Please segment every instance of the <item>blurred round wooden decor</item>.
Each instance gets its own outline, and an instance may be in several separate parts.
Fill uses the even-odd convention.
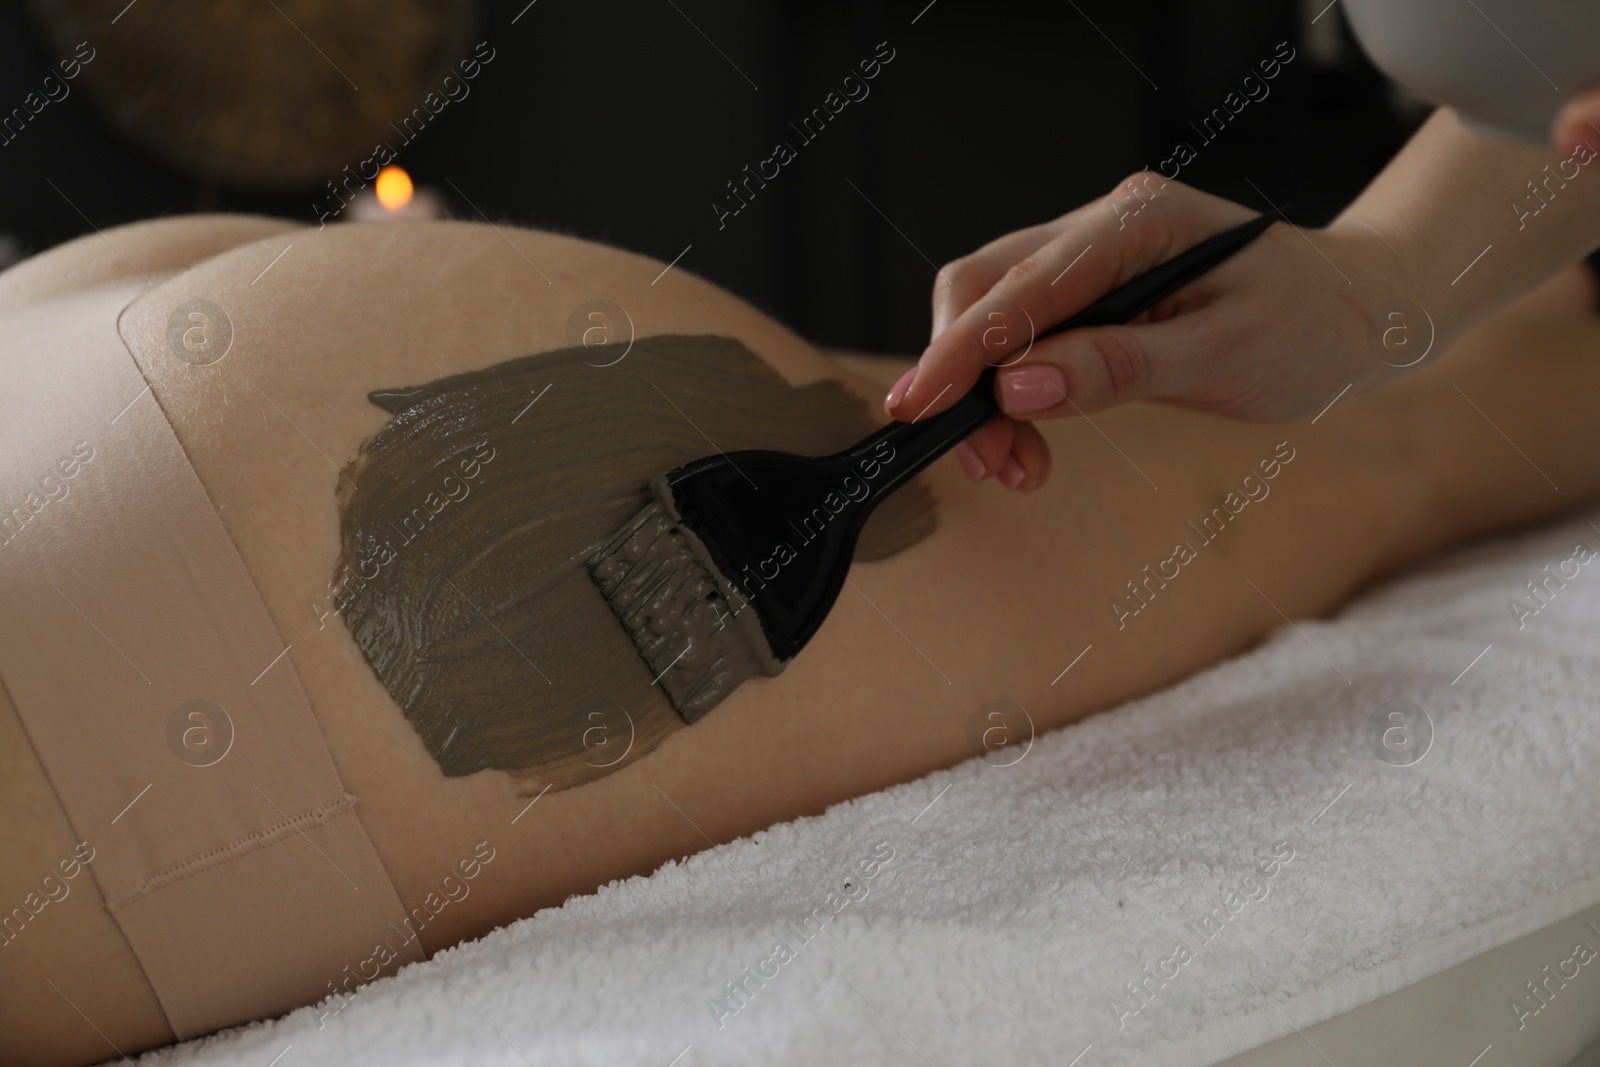
[[[477,0],[133,0],[27,0],[50,50],[66,58],[85,40],[94,50],[93,61],[82,66],[77,82],[112,128],[177,170],[203,183],[261,191],[287,191],[316,185],[397,136],[391,125],[440,85],[467,50],[476,18]]]

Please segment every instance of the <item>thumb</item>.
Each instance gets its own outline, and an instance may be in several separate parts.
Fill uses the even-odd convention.
[[[1023,418],[1094,413],[1129,401],[1174,395],[1183,386],[1181,369],[1197,347],[1194,328],[1180,317],[1153,324],[1107,326],[1074,330],[1038,343],[1023,362],[996,372],[996,397],[1004,413]]]

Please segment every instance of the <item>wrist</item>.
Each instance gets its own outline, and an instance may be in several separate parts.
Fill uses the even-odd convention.
[[[1353,262],[1352,295],[1376,330],[1381,331],[1389,326],[1384,312],[1403,303],[1422,313],[1434,355],[1445,351],[1471,324],[1475,311],[1460,288],[1453,289],[1441,266],[1442,253],[1435,236],[1415,224],[1409,224],[1404,212],[1376,197],[1362,197],[1328,226],[1326,232]]]
[[[1600,239],[1600,165],[1589,175],[1580,160],[1559,160],[1545,149],[1494,140],[1466,129],[1448,108],[1441,108],[1329,229],[1359,242],[1363,231],[1389,252],[1389,266],[1377,273],[1376,288],[1389,291],[1378,299],[1406,299],[1425,309],[1436,329],[1440,353],[1478,322],[1583,255]]]
[[[1424,283],[1419,285],[1421,256],[1403,231],[1385,227],[1381,219],[1348,212],[1326,228],[1311,234],[1311,239],[1339,271],[1338,287],[1346,312],[1341,318],[1347,325],[1337,334],[1350,357],[1344,364],[1356,393],[1371,390],[1408,373],[1430,357],[1440,355],[1458,334],[1460,328],[1453,317],[1455,309]]]

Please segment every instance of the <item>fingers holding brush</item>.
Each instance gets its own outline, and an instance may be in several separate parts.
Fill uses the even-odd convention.
[[[952,450],[968,476],[977,482],[994,477],[1009,489],[1031,492],[1047,480],[1051,465],[1049,450],[1040,432],[1032,424],[1011,419],[1004,415],[996,415]]]
[[[934,336],[915,367],[891,388],[883,406],[891,418],[916,422],[949,407],[970,388],[986,367],[1008,367],[1027,359],[1037,339],[1111,291],[1209,237],[1254,216],[1250,210],[1146,171],[1128,178],[1105,196],[1052,221],[1004,236],[941,270],[934,283]]]

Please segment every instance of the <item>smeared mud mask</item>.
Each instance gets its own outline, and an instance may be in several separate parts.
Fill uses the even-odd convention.
[[[620,363],[598,368],[583,346],[534,355],[416,387],[378,390],[368,398],[395,417],[364,444],[340,484],[342,552],[334,588],[342,590],[344,619],[368,661],[448,776],[492,768],[513,772],[535,786],[569,787],[601,776],[651,750],[683,723],[582,563],[648,501],[649,478],[704,454],[757,447],[818,456],[847,446],[874,429],[867,405],[833,380],[792,387],[741,342],[719,336],[662,336],[638,340]],[[937,522],[932,497],[922,486],[912,483],[886,500],[865,527],[855,558],[866,562],[894,555],[931,533]]]

